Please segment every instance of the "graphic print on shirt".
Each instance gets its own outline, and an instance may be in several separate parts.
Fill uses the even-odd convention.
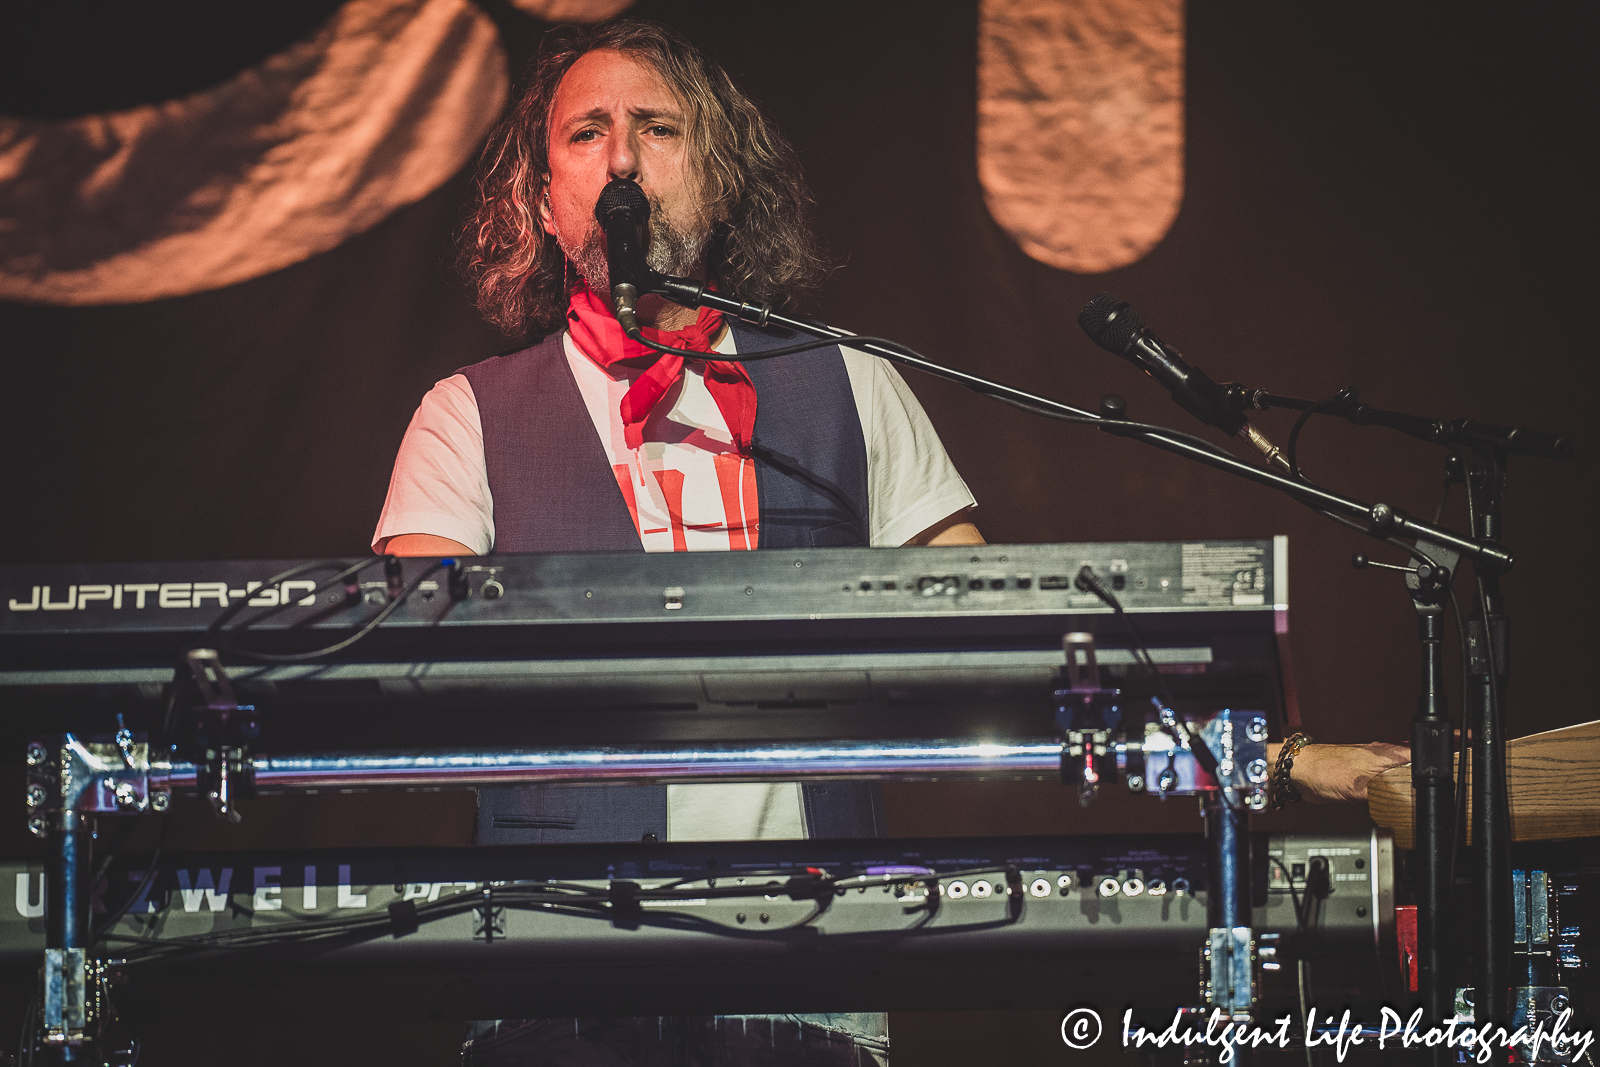
[[[723,416],[694,366],[687,367],[682,383],[662,399],[645,427],[645,443],[638,450],[627,448],[619,412],[621,399],[631,385],[631,374],[616,380],[581,354],[568,349],[568,357],[593,422],[607,429],[600,437],[644,549],[651,552],[755,549],[759,535],[755,462],[738,453]]]
[[[715,467],[728,527],[731,550],[754,550],[757,546],[757,524],[752,520],[758,511],[757,487],[754,464],[751,460],[733,453],[718,453],[715,457]]]

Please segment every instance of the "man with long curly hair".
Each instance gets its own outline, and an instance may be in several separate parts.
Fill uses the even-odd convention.
[[[611,309],[605,240],[594,215],[596,199],[614,177],[637,181],[651,206],[646,257],[655,271],[709,281],[732,296],[789,310],[827,274],[809,222],[810,201],[793,151],[723,71],[671,30],[621,19],[586,30],[559,29],[548,37],[523,91],[487,144],[478,175],[479,200],[463,239],[461,266],[474,284],[483,316],[527,345],[442,380],[424,399],[402,444],[373,548],[400,555],[453,555],[503,551],[679,551],[982,542],[966,516],[974,502],[916,400],[894,369],[878,358],[837,346],[749,365],[715,358],[791,344],[795,337],[646,297],[637,316],[653,341],[706,354],[703,360],[658,355],[624,334]],[[877,793],[868,782],[653,787],[506,787],[479,790],[478,842],[513,843],[867,836],[881,831]],[[467,1063],[741,1063],[744,1045],[761,1049],[762,1062],[868,1064],[887,1060],[887,1039],[882,1015],[529,1020],[474,1024]]]
[[[810,202],[793,151],[723,71],[669,29],[627,20],[552,34],[516,103],[488,142],[479,174],[480,201],[464,236],[462,262],[486,318],[515,338],[541,340],[515,353],[482,362],[440,383],[424,400],[403,442],[373,547],[400,555],[593,550],[664,551],[982,542],[965,514],[974,503],[920,407],[892,366],[857,351],[835,348],[746,365],[714,356],[778,347],[794,338],[646,296],[638,313],[652,339],[708,354],[704,361],[661,356],[625,336],[611,313],[605,240],[593,213],[600,190],[614,177],[636,180],[651,203],[647,261],[662,273],[705,279],[743,300],[791,308],[827,273],[810,225]]]

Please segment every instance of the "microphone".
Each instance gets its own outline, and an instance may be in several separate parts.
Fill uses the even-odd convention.
[[[1090,300],[1079,316],[1079,325],[1097,345],[1128,360],[1167,388],[1173,400],[1203,422],[1247,441],[1271,463],[1275,463],[1287,471],[1290,465],[1279,449],[1251,426],[1247,418],[1228,404],[1224,390],[1199,368],[1186,362],[1181,355],[1154,335],[1128,303],[1103,291]]]
[[[608,270],[612,302],[617,319],[627,334],[632,335],[638,331],[635,315],[640,290],[653,280],[656,274],[646,263],[643,243],[647,230],[650,208],[648,200],[638,184],[629,178],[614,178],[603,188],[595,207],[595,215],[606,237]]]
[[[650,212],[649,203],[638,183],[626,178],[614,178],[603,188],[595,206],[595,216],[605,234],[612,303],[616,317],[628,335],[637,338],[636,306],[639,296],[652,293],[687,308],[710,307],[765,328],[773,311],[768,303],[751,303],[725,297],[710,290],[709,282],[663,274],[648,266],[644,250]]]

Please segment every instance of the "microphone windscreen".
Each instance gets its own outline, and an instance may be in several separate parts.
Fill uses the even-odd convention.
[[[603,223],[614,212],[620,209],[632,213],[636,218],[636,222],[641,224],[649,218],[649,203],[640,186],[630,178],[614,178],[604,187],[596,204],[595,217]]]
[[[1102,292],[1091,299],[1079,315],[1079,325],[1098,346],[1119,355],[1125,355],[1137,334],[1144,329],[1144,324],[1128,303],[1108,293]]]

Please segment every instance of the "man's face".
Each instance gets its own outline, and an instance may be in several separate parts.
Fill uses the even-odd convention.
[[[711,223],[703,201],[702,183],[686,134],[687,113],[667,82],[648,64],[611,50],[587,53],[573,64],[557,90],[550,114],[548,198],[540,201],[541,222],[597,293],[609,292],[603,237],[593,211],[600,192],[611,178],[624,177],[637,181],[652,204],[647,260],[653,269],[673,275],[700,275]]]

